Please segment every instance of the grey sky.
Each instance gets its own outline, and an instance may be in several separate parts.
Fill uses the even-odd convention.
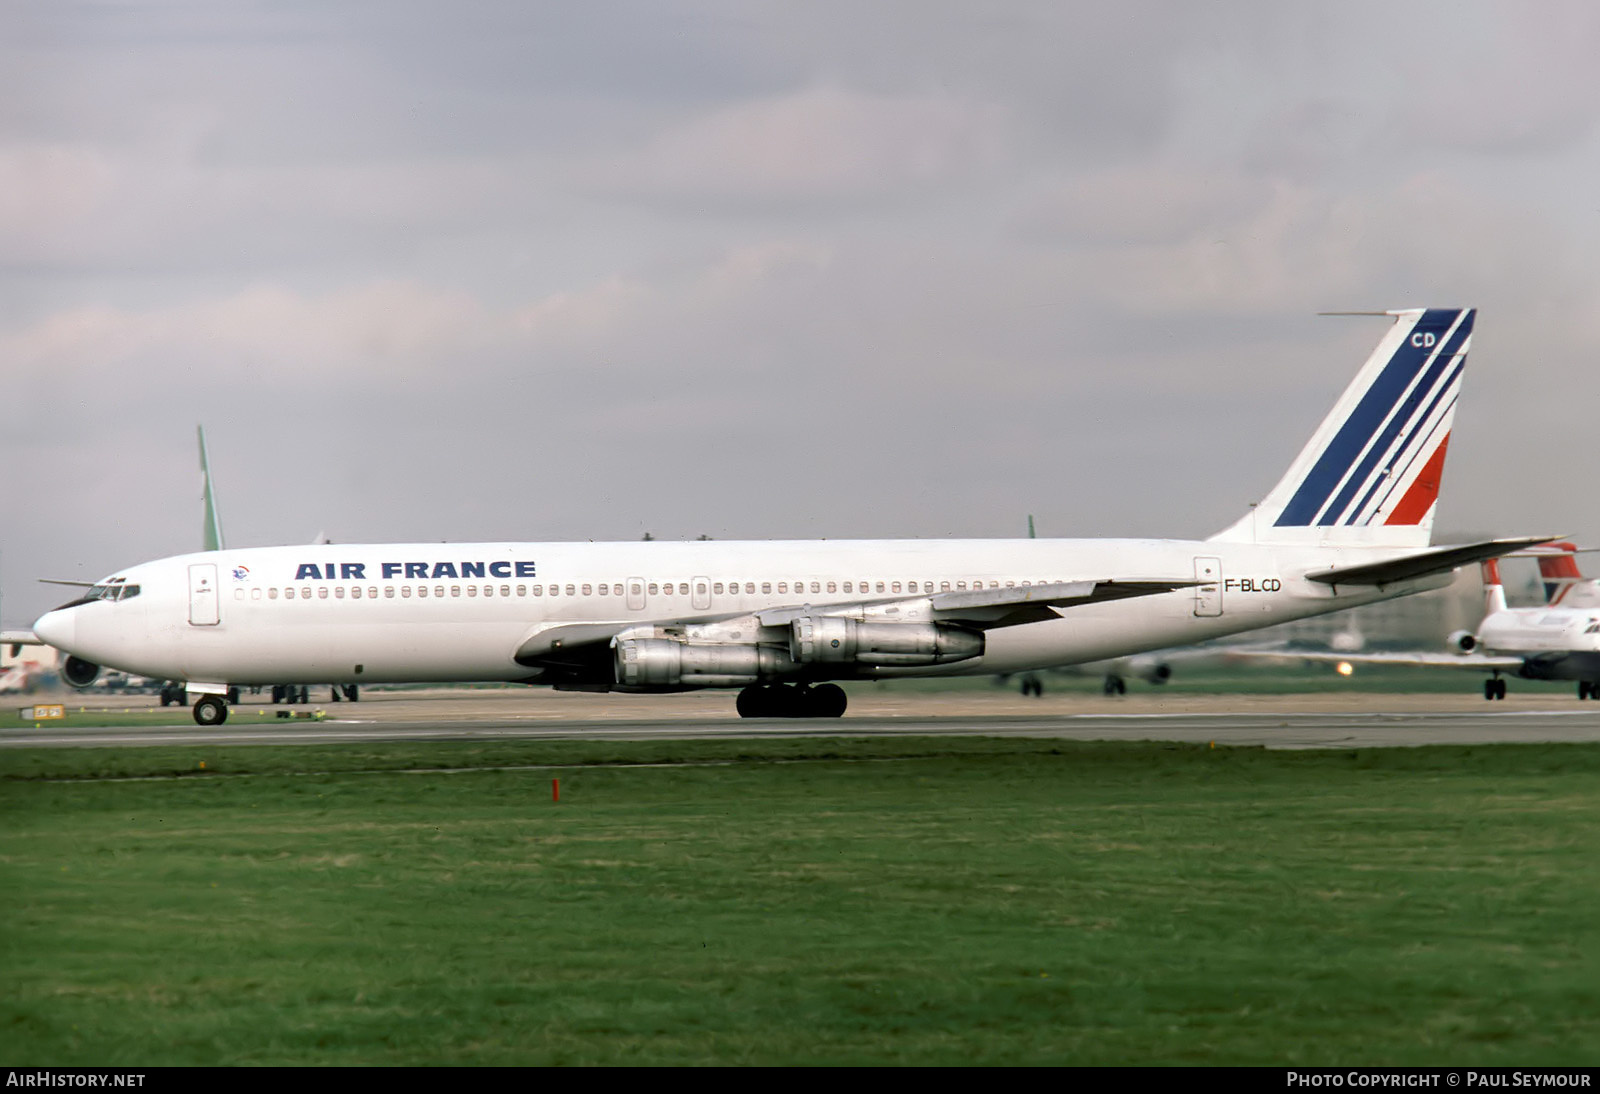
[[[1600,16],[1590,4],[1515,4],[611,3],[0,3],[0,413],[9,461],[0,567],[5,622],[22,626],[62,597],[34,577],[97,578],[121,566],[200,545],[193,425],[205,423],[230,543],[471,539],[1018,535],[1033,512],[1043,535],[1207,535],[1270,487],[1381,333],[1381,321],[1317,319],[1317,310],[1472,304],[1482,309],[1440,504],[1439,531],[1566,532],[1600,544],[1592,485],[1600,228]]]

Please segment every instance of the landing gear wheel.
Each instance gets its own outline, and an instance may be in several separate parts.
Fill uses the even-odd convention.
[[[1596,686],[1586,681],[1580,681],[1577,686],[1577,696],[1580,701],[1596,698]]]
[[[1037,697],[1042,696],[1043,690],[1042,680],[1036,675],[1032,673],[1026,673],[1021,676],[1021,694],[1025,697],[1031,695]]]
[[[743,718],[777,717],[778,700],[774,693],[777,689],[767,685],[752,685],[742,689],[736,700],[736,711]]]
[[[1507,685],[1503,679],[1494,678],[1484,682],[1484,692],[1486,700],[1503,700],[1507,693]]]
[[[847,696],[842,688],[831,683],[814,686],[774,685],[752,685],[741,690],[736,698],[736,711],[743,718],[837,718],[843,715],[847,706]]]
[[[194,704],[193,715],[196,724],[207,727],[219,725],[226,721],[228,710],[226,701],[220,696],[214,695],[205,695]]]
[[[1108,696],[1115,695],[1123,695],[1126,691],[1126,685],[1124,680],[1118,675],[1108,675],[1105,679],[1103,688],[1104,694]]]
[[[805,699],[803,706],[806,716],[824,718],[837,718],[843,715],[847,706],[847,696],[842,688],[834,684],[822,684],[799,692]]]

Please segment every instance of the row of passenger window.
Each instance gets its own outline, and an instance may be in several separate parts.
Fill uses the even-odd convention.
[[[341,585],[323,586],[286,587],[281,593],[285,600],[321,598],[343,599],[347,596],[346,587]],[[476,597],[480,595],[490,597],[496,595],[497,587],[492,585],[474,586],[447,586],[431,586],[431,595],[438,597]],[[430,586],[384,586],[381,595],[387,598],[416,596],[422,598],[430,597]],[[380,598],[379,587],[350,586],[348,595],[351,599]],[[281,590],[274,587],[264,590],[255,587],[249,591],[250,599],[258,601],[262,599],[277,600]],[[509,597],[513,596],[512,586],[502,585],[498,587],[498,596]],[[518,584],[515,588],[515,596],[528,596],[528,586]],[[244,600],[247,594],[243,588],[235,588],[235,600]]]
[[[419,585],[383,586],[381,595],[385,598],[469,597],[584,596],[626,596],[629,590],[623,583],[558,585]],[[928,581],[793,581],[792,586],[794,595],[837,593],[860,595],[922,593],[975,590],[987,587],[982,579],[932,582]],[[693,583],[695,596],[756,595],[758,587],[762,595],[789,595],[792,587],[790,581]],[[380,598],[379,586],[344,586],[309,586],[283,588],[282,599],[345,599]],[[648,583],[630,582],[633,596],[691,595],[691,582]],[[281,591],[275,587],[263,591],[260,587],[249,590],[251,600],[278,599]],[[1034,582],[1007,580],[1003,587],[1030,586]],[[235,588],[235,599],[243,601],[247,596],[244,588]],[[988,580],[987,589],[1002,588],[1002,581]]]

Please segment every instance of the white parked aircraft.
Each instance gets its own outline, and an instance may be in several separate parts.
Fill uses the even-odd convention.
[[[50,686],[55,676],[54,670],[46,660],[28,658],[15,660],[10,664],[0,668],[0,694],[30,694],[39,689]]]
[[[292,679],[347,683],[426,681],[512,681],[573,690],[644,692],[737,687],[743,716],[839,716],[846,696],[833,681],[933,675],[1013,673],[1191,643],[1444,586],[1454,568],[1549,539],[1545,536],[1430,548],[1429,539],[1444,457],[1475,316],[1473,309],[1412,309],[1379,313],[1395,319],[1380,344],[1276,487],[1232,526],[1204,541],[1136,539],[741,542],[509,543],[293,546],[204,552],[137,565],[102,580],[80,599],[44,615],[34,627],[40,638],[72,654],[62,669],[70,683],[92,678],[100,665],[186,682],[200,725],[224,720],[226,687]]]
[[[1486,612],[1476,631],[1457,631],[1447,638],[1448,651],[1393,651],[1358,654],[1300,654],[1299,660],[1337,660],[1351,663],[1441,667],[1489,673],[1483,687],[1486,700],[1504,700],[1508,690],[1502,673],[1539,681],[1576,681],[1579,700],[1600,699],[1600,581],[1583,578],[1574,559],[1575,544],[1551,543],[1537,551],[1548,602],[1545,606],[1508,608],[1497,560],[1491,559],[1482,563]]]

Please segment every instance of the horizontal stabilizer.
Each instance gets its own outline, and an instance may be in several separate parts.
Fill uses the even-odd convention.
[[[1308,573],[1307,579],[1334,586],[1341,585],[1382,586],[1441,573],[1466,565],[1509,554],[1560,537],[1543,536],[1483,541],[1478,543],[1436,548],[1414,554],[1378,562]]]

